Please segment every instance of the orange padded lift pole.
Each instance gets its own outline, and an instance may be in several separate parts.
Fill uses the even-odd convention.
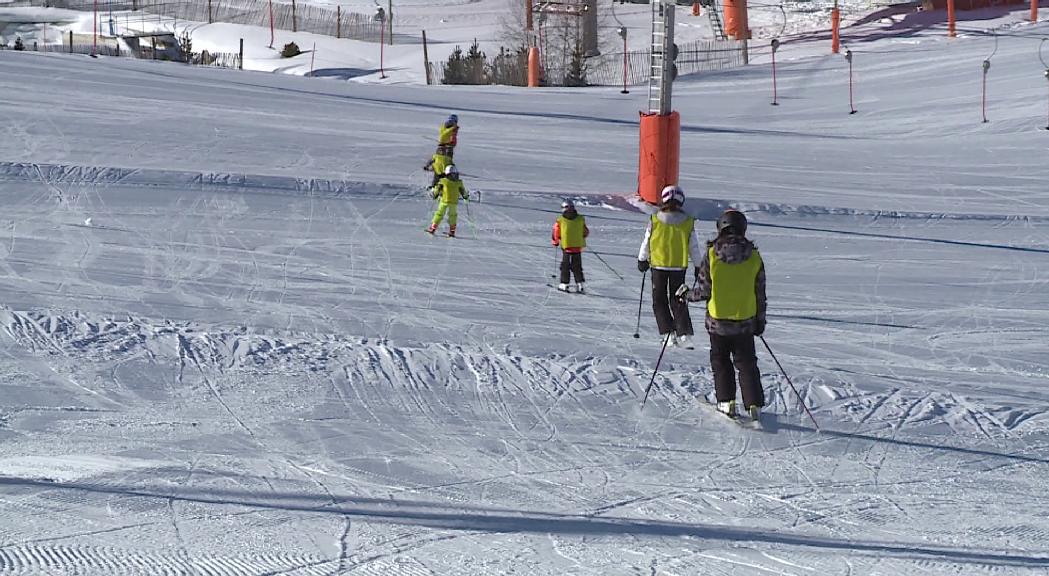
[[[698,2],[693,2],[692,7],[692,15],[695,16],[700,16],[701,12],[701,7],[699,2],[697,1]],[[1032,0],[1036,2],[1038,0]]]
[[[679,112],[673,111],[667,115],[641,113],[640,132],[638,187],[638,194],[648,204],[659,204],[661,190],[666,186],[678,183],[679,171],[680,136],[680,117]]]
[[[948,37],[952,38],[956,37],[956,27],[955,4],[954,0],[947,0],[948,33]]]
[[[723,0],[723,9],[726,35],[731,36],[738,40],[749,39],[751,35],[749,29],[747,0]]]
[[[1031,0],[1031,22],[1038,22],[1038,0]]]
[[[838,54],[840,50],[840,11],[835,2],[835,5],[832,9],[832,15],[831,13],[832,20],[831,24],[832,32],[832,53]]]
[[[538,47],[533,46],[528,49],[528,87],[537,87],[540,85],[539,54]]]

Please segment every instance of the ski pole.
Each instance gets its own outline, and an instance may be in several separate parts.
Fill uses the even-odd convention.
[[[669,332],[664,340],[662,348],[649,383],[646,388],[641,408],[642,411],[644,407],[651,388],[658,371],[663,356],[673,332]]]
[[[621,280],[626,280],[622,276],[603,259],[600,254],[596,251],[591,250],[592,253],[611,271]]]
[[[637,324],[635,332],[633,336],[635,338],[640,338],[639,330],[642,304],[645,286],[645,282],[647,275],[647,271],[643,272],[640,295],[639,300],[639,304],[637,318]]]
[[[558,277],[557,271],[559,270],[558,265],[557,259],[558,247],[553,245],[553,260],[555,267],[555,273],[550,276],[553,280]]]
[[[776,357],[763,336],[759,336],[759,337],[784,376],[790,386],[798,398],[801,405],[812,421],[818,432],[820,428],[800,394],[794,386],[791,380]]]

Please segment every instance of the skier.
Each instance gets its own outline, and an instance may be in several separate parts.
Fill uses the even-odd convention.
[[[13,46],[14,51],[25,51],[25,46],[20,36],[17,36]]]
[[[578,213],[572,200],[566,200],[561,203],[562,213],[556,220],[553,226],[552,237],[552,246],[559,246],[562,250],[562,258],[560,268],[560,282],[557,289],[565,292],[569,291],[570,272],[574,276],[578,293],[585,293],[585,281],[583,273],[581,255],[586,245],[585,239],[590,234],[584,217]]]
[[[444,174],[447,167],[453,163],[452,158],[446,147],[439,146],[437,150],[433,155],[429,162],[423,167],[424,171],[433,171],[433,179],[430,188],[431,192],[434,190],[437,184]]]
[[[460,198],[469,201],[469,194],[459,176],[458,170],[453,163],[445,168],[444,175],[438,182],[433,193],[434,199],[441,198],[438,207],[433,217],[431,224],[426,231],[433,235],[447,212],[449,228],[448,237],[455,237],[457,221],[457,208]]]
[[[762,258],[753,242],[746,238],[747,220],[743,213],[730,208],[717,219],[717,238],[707,243],[707,250],[697,271],[698,285],[689,296],[691,301],[707,300],[705,325],[710,337],[710,356],[718,410],[735,418],[736,378],[737,369],[743,402],[750,417],[756,421],[765,402],[756,356],[754,336],[762,336],[766,322],[766,280]]]
[[[438,142],[438,153],[442,153],[442,147],[444,150],[444,154],[451,158],[454,154],[454,148],[457,143],[457,136],[459,128],[458,121],[458,116],[455,114],[451,114],[439,129]]]
[[[662,191],[659,211],[651,216],[638,257],[638,270],[643,273],[651,268],[653,308],[662,341],[690,349],[694,348],[692,341],[693,328],[686,302],[676,296],[678,289],[684,284],[689,258],[695,266],[701,259],[700,244],[694,228],[694,219],[681,210],[684,200],[683,191],[677,186],[666,186]]]

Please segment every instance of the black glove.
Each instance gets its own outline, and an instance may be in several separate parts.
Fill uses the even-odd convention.
[[[638,270],[643,273],[648,271],[650,267],[649,262],[650,261],[644,260],[638,260]]]
[[[762,336],[764,332],[766,325],[765,319],[761,318],[755,318],[754,323],[754,336]]]
[[[701,274],[701,270],[698,266],[694,270],[694,278],[697,283],[698,283]]]

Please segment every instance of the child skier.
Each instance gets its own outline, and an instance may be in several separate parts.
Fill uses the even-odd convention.
[[[460,198],[464,200],[469,200],[469,194],[459,177],[459,172],[452,163],[445,168],[444,175],[438,182],[433,193],[434,199],[441,199],[427,232],[433,235],[447,212],[449,228],[448,237],[455,237],[457,222],[457,206]]]
[[[457,143],[457,136],[459,128],[458,121],[458,116],[455,114],[451,114],[439,129],[438,142],[438,153],[443,147],[448,158],[454,156],[454,148]]]
[[[432,192],[441,178],[445,173],[445,169],[454,162],[453,161],[449,151],[444,147],[439,146],[437,150],[433,155],[429,162],[423,167],[424,171],[433,171],[433,179],[430,188]]]
[[[560,268],[560,282],[557,289],[565,292],[569,291],[570,272],[575,278],[578,293],[585,293],[585,281],[582,268],[581,254],[586,245],[585,239],[590,235],[583,216],[579,215],[572,200],[566,200],[561,204],[562,214],[556,220],[553,226],[552,237],[552,246],[559,246],[562,250],[562,258]]]
[[[694,219],[681,210],[684,200],[683,191],[677,186],[667,186],[662,191],[659,211],[651,216],[638,257],[638,269],[643,273],[652,269],[652,287],[653,309],[662,341],[668,344],[693,349],[692,337],[693,329],[687,304],[675,295],[684,282],[689,259],[695,264],[701,260],[700,244],[694,229]]]
[[[748,222],[741,212],[729,209],[717,219],[717,238],[707,243],[707,250],[697,270],[698,285],[689,297],[692,301],[707,300],[705,325],[710,337],[710,354],[718,410],[735,418],[736,376],[737,369],[743,402],[750,417],[756,421],[765,402],[756,356],[754,336],[762,336],[766,322],[766,278],[762,259],[755,245],[745,237]]]

